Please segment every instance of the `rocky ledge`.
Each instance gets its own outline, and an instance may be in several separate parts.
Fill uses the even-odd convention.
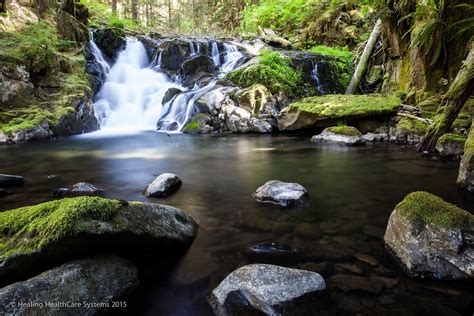
[[[189,214],[182,210],[169,206],[136,202],[129,202],[105,199],[98,197],[79,197],[64,199],[7,211],[0,213],[0,277],[2,285],[28,277],[69,260],[96,253],[112,253],[137,256],[157,255],[163,252],[167,255],[178,254],[187,249],[197,233],[198,225]]]
[[[400,266],[411,276],[439,279],[457,279],[474,278],[474,252],[473,247],[474,233],[474,215],[455,206],[427,192],[413,192],[405,197],[403,201],[398,204],[390,216],[384,238],[386,246],[395,257]]]

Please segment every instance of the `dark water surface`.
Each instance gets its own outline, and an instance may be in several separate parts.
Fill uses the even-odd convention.
[[[414,149],[385,144],[355,148],[315,145],[305,136],[206,136],[172,135],[150,132],[112,137],[93,134],[42,143],[0,147],[0,173],[24,175],[29,182],[24,187],[11,189],[14,193],[0,200],[0,211],[50,200],[52,191],[59,187],[69,187],[78,182],[88,181],[106,190],[106,197],[162,203],[188,210],[200,224],[199,234],[188,252],[172,270],[162,268],[159,263],[148,263],[141,286],[131,297],[123,313],[141,315],[212,315],[204,297],[228,274],[236,268],[253,261],[247,256],[247,248],[257,243],[269,241],[283,242],[302,251],[307,257],[286,265],[320,272],[325,278],[338,314],[435,315],[472,314],[473,286],[467,282],[439,282],[409,279],[389,260],[383,249],[383,234],[390,214],[396,204],[412,191],[423,190],[433,193],[474,213],[474,195],[457,190],[455,184],[459,162],[442,162],[422,159]],[[257,187],[272,179],[301,183],[310,192],[310,207],[286,210],[255,205],[251,195]],[[183,181],[183,185],[177,193],[166,199],[145,198],[142,191],[161,172],[177,173]],[[341,275],[354,284],[356,289],[343,291],[337,280]],[[369,255],[379,263],[360,259],[360,254]],[[371,288],[381,280],[385,283],[383,290]]]

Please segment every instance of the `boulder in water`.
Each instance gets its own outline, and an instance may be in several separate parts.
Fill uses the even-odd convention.
[[[162,100],[162,104],[168,103],[170,101],[177,95],[181,93],[183,91],[180,89],[172,87],[167,90]]]
[[[336,144],[353,145],[361,145],[365,143],[363,136],[355,127],[347,126],[336,126],[330,127],[325,129],[321,134],[313,136],[310,140],[314,142],[332,143]]]
[[[262,314],[271,315],[289,314],[293,315],[313,313],[324,303],[324,294],[326,287],[323,277],[317,273],[303,270],[293,269],[267,264],[251,264],[239,268],[226,277],[210,294],[209,301],[217,315],[234,315],[238,312],[248,315],[258,315]]]
[[[262,186],[257,189],[254,195],[255,200],[260,203],[267,203],[276,204],[283,207],[289,207],[299,205],[306,205],[308,197],[308,192],[302,185],[295,183],[290,183],[284,182],[277,180],[272,180],[267,182]]]
[[[170,256],[179,254],[188,247],[196,235],[198,226],[191,216],[183,210],[164,205],[103,199],[99,197],[78,197],[57,200],[40,204],[2,212],[0,214],[0,236],[2,240],[2,251],[0,255],[0,283],[13,282],[33,275],[58,264],[90,254],[107,252],[137,257],[148,255]]]
[[[114,256],[99,256],[72,261],[50,270],[28,280],[12,284],[0,289],[0,314],[5,315],[94,315],[107,306],[111,307],[113,301],[127,295],[138,286],[139,282],[137,268],[130,262]],[[62,305],[68,303],[67,307]]]
[[[212,120],[210,116],[206,114],[202,113],[197,113],[190,122],[186,124],[182,130],[183,133],[194,134],[204,134],[209,133],[213,131],[213,127],[209,125],[212,124]]]
[[[87,97],[78,95],[73,101],[72,104],[75,110],[66,114],[62,117],[61,117],[56,125],[51,128],[55,136],[64,136],[73,135],[95,131],[100,128],[98,121],[94,113],[94,109],[90,99]]]
[[[413,192],[406,196],[402,202],[397,205],[390,216],[384,238],[386,246],[406,272],[411,276],[439,279],[457,279],[474,278],[474,252],[471,243],[474,238],[474,215],[455,206],[427,192]]]
[[[195,74],[199,72],[211,73],[215,71],[216,67],[214,66],[213,62],[209,57],[200,55],[202,56],[200,56],[194,57],[183,62],[181,66],[181,71],[183,75],[187,77]]]
[[[176,191],[181,187],[182,183],[181,179],[175,174],[169,173],[163,173],[156,178],[147,188],[145,194],[148,197],[164,197],[168,196]]]
[[[24,177],[16,175],[0,174],[0,187],[2,187],[19,186],[24,185],[26,181]]]
[[[86,195],[98,195],[104,192],[104,190],[99,188],[94,185],[87,182],[81,182],[72,186],[71,191],[70,189],[70,194],[75,196]]]

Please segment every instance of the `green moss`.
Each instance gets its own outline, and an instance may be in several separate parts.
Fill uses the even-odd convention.
[[[351,136],[362,136],[362,133],[354,127],[350,126],[342,125],[337,126],[329,127],[328,130],[333,133],[342,135]]]
[[[412,134],[416,134],[420,135],[425,134],[428,128],[429,127],[427,123],[423,123],[422,121],[405,117],[403,117],[397,124],[397,129],[398,129],[406,133]]]
[[[240,67],[228,74],[228,79],[240,86],[246,88],[255,84],[263,84],[272,93],[278,93],[282,91],[286,93],[290,96],[296,96],[301,93],[303,86],[302,80],[300,72],[294,69],[290,65],[290,60],[276,52],[264,51],[260,53],[258,63],[256,63],[244,68]]]
[[[80,232],[80,224],[88,220],[109,220],[117,213],[121,206],[120,202],[116,200],[112,200],[95,197],[79,197],[58,200],[11,210],[0,213],[0,259],[3,260],[11,256],[21,254],[26,254],[39,251],[44,247],[58,239],[74,235]]]
[[[457,134],[452,133],[448,133],[443,135],[438,139],[437,144],[452,143],[459,143],[463,144],[465,143],[466,139],[464,136]]]
[[[329,95],[305,98],[297,102],[290,104],[289,110],[299,110],[303,112],[317,116],[321,119],[334,119],[354,117],[365,117],[385,115],[391,114],[401,103],[400,99],[393,95],[372,94],[370,95]]]
[[[453,128],[463,128],[468,129],[472,122],[472,118],[470,114],[465,112],[461,112],[458,116],[454,121],[452,127]]]
[[[194,134],[192,133],[197,133],[200,131],[201,127],[201,123],[199,120],[195,120],[188,123],[184,126],[183,131],[185,133],[189,133]]]
[[[468,162],[471,161],[472,161],[472,157],[474,156],[474,123],[472,126],[471,124],[470,132],[465,143],[464,148],[464,155],[463,159]]]
[[[448,229],[462,227],[472,227],[474,224],[474,216],[468,212],[459,208],[428,192],[418,191],[420,192],[413,192],[406,196],[403,201],[398,204],[396,208],[397,212],[415,225],[419,227],[423,226],[427,224],[442,227]]]

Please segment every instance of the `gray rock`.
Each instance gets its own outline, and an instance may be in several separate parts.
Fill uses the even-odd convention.
[[[114,256],[100,256],[72,261],[45,272],[37,276],[22,282],[15,283],[0,289],[0,314],[7,315],[94,315],[106,306],[112,307],[112,301],[128,294],[137,287],[139,282],[137,268],[130,262]],[[67,307],[60,304],[71,304]]]
[[[321,297],[326,288],[325,282],[322,276],[317,273],[303,270],[293,269],[273,265],[263,264],[250,264],[242,267],[234,271],[221,282],[218,287],[213,290],[209,297],[209,301],[217,315],[227,315],[236,310],[252,311],[256,313],[260,312],[269,315],[278,315],[292,313],[309,305],[317,305],[319,297]]]
[[[33,141],[49,139],[51,135],[49,124],[47,120],[43,120],[39,126],[28,128],[23,129],[16,131],[12,133],[12,141],[15,143],[25,143]]]
[[[8,143],[8,137],[4,134],[0,132],[0,145],[4,145]]]
[[[162,104],[168,103],[170,101],[177,95],[181,93],[183,91],[180,89],[172,87],[167,90],[162,100]]]
[[[73,100],[72,105],[75,111],[67,114],[60,118],[58,122],[52,129],[54,136],[66,136],[73,135],[95,131],[100,128],[97,118],[95,117],[94,110],[90,97],[84,96],[79,95]]]
[[[27,254],[13,254],[3,259],[0,265],[0,286],[28,277],[69,260],[78,258],[95,253],[112,253],[137,256],[151,255],[170,256],[179,254],[191,244],[197,233],[198,225],[188,213],[180,209],[165,205],[135,202],[125,202],[110,219],[78,218],[75,223],[74,233],[55,240],[52,240]]]
[[[361,145],[365,143],[362,134],[358,135],[347,135],[333,132],[330,128],[326,128],[321,134],[313,136],[310,141],[317,142],[330,143],[337,144],[341,144],[350,146],[355,145]]]
[[[427,192],[415,192],[410,194],[400,203],[396,207],[390,216],[384,238],[385,243],[388,249],[394,256],[401,267],[411,276],[439,279],[455,279],[474,278],[474,249],[472,245],[474,238],[474,215],[458,208]],[[420,207],[431,211],[431,220],[427,221],[420,216]],[[445,219],[440,222],[435,219],[441,216]]]
[[[378,142],[388,141],[388,134],[384,133],[372,133],[370,132],[363,135],[362,138],[365,142],[371,142],[369,143]]]
[[[271,203],[276,204],[283,207],[289,207],[297,205],[307,205],[308,194],[307,190],[301,185],[296,183],[290,183],[284,182],[277,180],[272,180],[267,182],[262,186],[257,189],[254,195],[255,200],[260,203]]]
[[[164,197],[168,196],[179,189],[181,187],[182,183],[181,179],[177,175],[170,173],[163,173],[156,178],[147,188],[145,194],[148,197]]]
[[[474,141],[474,124],[472,124],[468,138],[466,142],[463,156],[461,160],[457,181],[458,186],[462,187],[474,192],[474,145],[473,147]]]
[[[16,175],[0,174],[0,187],[2,187],[19,186],[24,185],[26,181],[24,177]]]
[[[92,184],[85,182],[81,182],[72,186],[71,191],[70,189],[70,194],[74,196],[87,195],[98,195],[105,191],[97,187]]]
[[[463,154],[464,150],[464,145],[466,140],[464,137],[457,135],[450,134],[444,135],[437,141],[435,148],[439,154],[439,155],[444,156],[459,156]],[[453,135],[452,138],[448,136]]]

